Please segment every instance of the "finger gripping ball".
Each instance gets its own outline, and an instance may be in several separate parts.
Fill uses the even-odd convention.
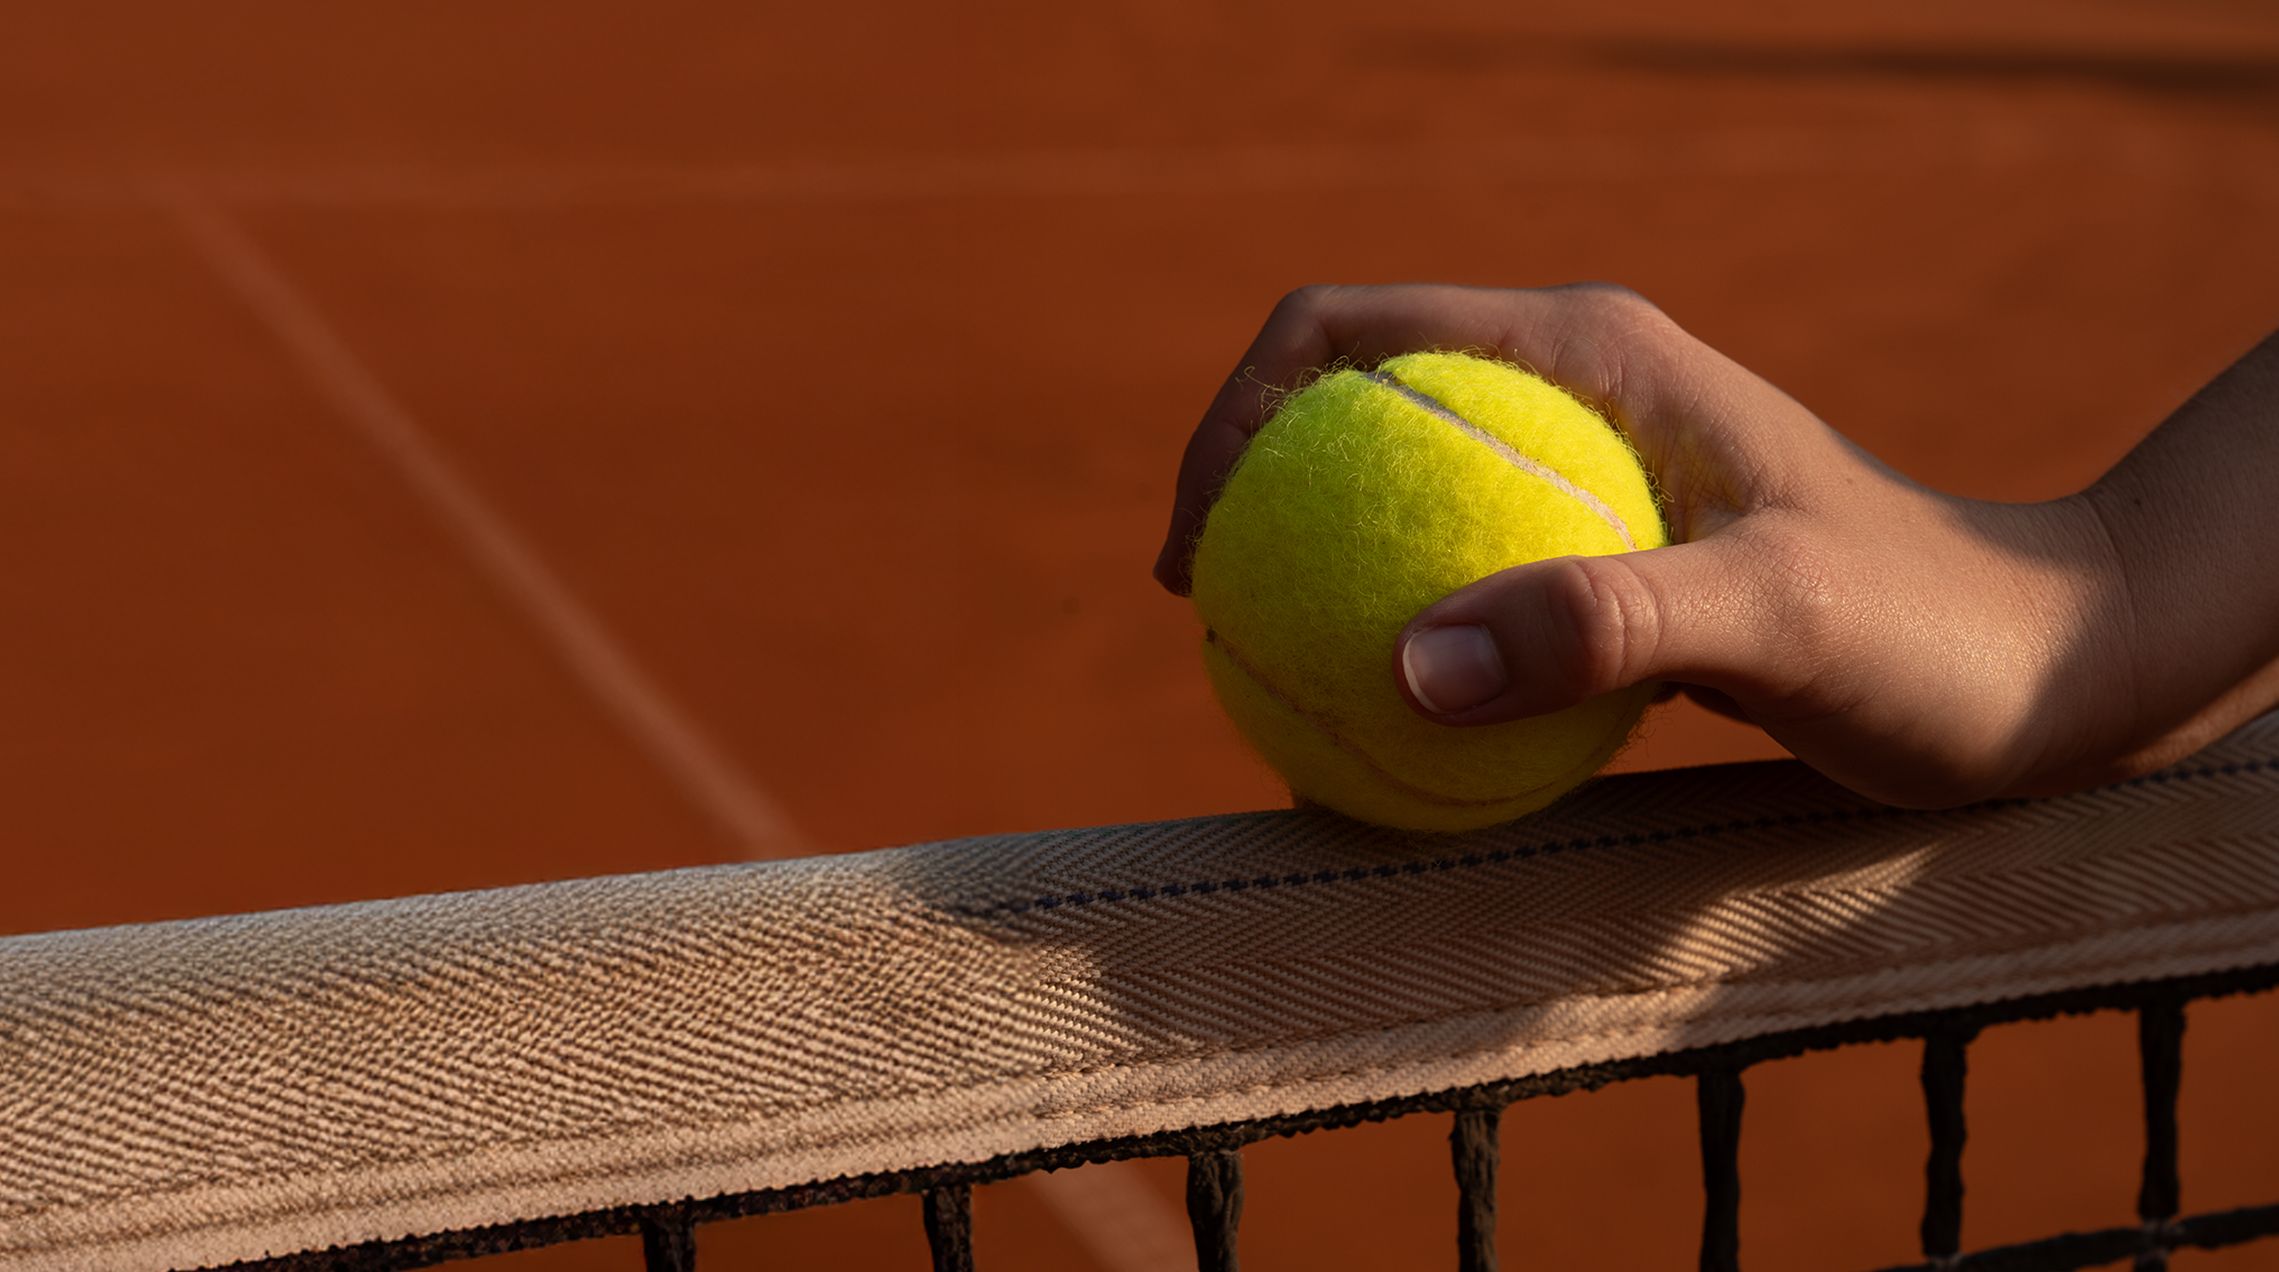
[[[1252,440],[1228,478],[1195,547],[1192,598],[1206,629],[1203,655],[1216,694],[1238,728],[1299,796],[1363,820],[1411,830],[1462,830],[1498,823],[1541,808],[1594,773],[1626,740],[1652,693],[1651,685],[1606,695],[1553,714],[1475,728],[1443,726],[1411,711],[1395,683],[1394,640],[1415,614],[1454,590],[1512,566],[1560,556],[1608,554],[1662,546],[1667,538],[1650,482],[1621,433],[1562,389],[1515,366],[1459,354],[1418,353],[1390,359],[1373,371],[1337,370],[1289,397]]]

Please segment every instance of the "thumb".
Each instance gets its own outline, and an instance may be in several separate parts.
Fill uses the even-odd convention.
[[[1750,574],[1725,540],[1714,539],[1618,555],[1556,558],[1507,569],[1461,589],[1420,612],[1396,639],[1394,677],[1414,710],[1447,725],[1489,724],[1559,710],[1593,697],[1654,680],[1672,679],[1722,688],[1735,681],[1753,680],[1768,648],[1764,605],[1753,603]]]

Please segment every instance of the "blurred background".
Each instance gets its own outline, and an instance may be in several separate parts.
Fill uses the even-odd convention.
[[[2273,324],[2279,300],[2279,7],[2262,0],[1878,0],[1854,5],[1121,0],[991,6],[143,3],[13,6],[0,21],[0,933],[82,927],[1282,804],[1209,700],[1188,608],[1148,580],[1182,442],[1276,297],[1300,283],[1429,280],[1526,286],[1597,277],[1630,284],[1910,476],[1957,493],[2024,501],[2077,490]],[[1912,1048],[1872,1047],[1752,1070],[1742,1248],[1754,1268],[1861,1267],[1911,1256],[1924,1146]],[[2131,1023],[2118,1016],[1994,1029],[1974,1051],[1966,1248],[2121,1220],[2131,1208],[2139,1148]],[[1659,1079],[1516,1107],[1505,1120],[1504,1249],[1510,1268],[1689,1265],[1699,1204],[1690,1088]],[[1453,1228],[1441,1119],[1420,1119],[1252,1149],[1244,1254],[1257,1269],[1444,1267]],[[1137,1163],[985,1188],[976,1201],[983,1267],[1147,1272],[1181,1265],[1178,1167]],[[2266,1200],[2279,1173],[2279,1111],[2267,1084],[2279,1007],[2249,1000],[2194,1008],[2185,1073],[2184,1200],[2194,1210]],[[707,1228],[707,1267],[924,1267],[914,1199]],[[1761,734],[1671,705],[1620,762],[1631,769],[1779,755]],[[627,1240],[498,1259],[524,1271],[637,1267]],[[2279,1267],[2279,1248],[2251,1247],[2178,1267]]]

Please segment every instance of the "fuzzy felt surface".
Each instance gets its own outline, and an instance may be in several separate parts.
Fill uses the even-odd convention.
[[[1421,353],[1390,359],[1374,371],[1336,370],[1291,396],[1250,443],[1209,515],[1195,555],[1193,601],[1206,627],[1205,662],[1221,703],[1250,742],[1300,796],[1360,819],[1406,829],[1462,831],[1539,810],[1598,770],[1626,740],[1653,691],[1646,685],[1547,716],[1483,727],[1451,728],[1424,719],[1406,706],[1395,684],[1394,638],[1421,609],[1460,587],[1515,565],[1566,555],[1597,555],[1662,546],[1667,538],[1650,481],[1621,433],[1563,390],[1518,367],[1460,354]]]

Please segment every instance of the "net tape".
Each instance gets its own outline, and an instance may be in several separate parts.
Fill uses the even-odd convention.
[[[980,839],[866,853],[0,940],[0,1269],[199,1267],[385,1242],[392,1264],[609,1231],[643,1231],[654,1266],[680,1267],[690,1222],[884,1192],[925,1190],[939,1266],[959,1266],[965,1187],[976,1180],[1107,1157],[1177,1151],[1194,1161],[1198,1246],[1222,1229],[1228,1267],[1240,1175],[1231,1151],[1248,1139],[1427,1108],[1458,1109],[1458,1177],[1493,1181],[1479,1114],[1525,1094],[1652,1072],[1699,1074],[1710,1199],[1703,1265],[1730,1266],[1722,1185],[1747,1062],[1867,1037],[1924,1036],[1935,1133],[1925,1250],[1953,1266],[2089,1266],[1951,1259],[1937,1119],[1973,1022],[2105,1005],[2138,1006],[2150,1023],[2191,995],[2264,987],[2279,958],[2279,719],[2267,717],[2163,774],[2075,796],[1928,813],[1878,808],[1786,762],[1605,779],[1530,821],[1462,838],[1401,835],[1314,814],[1278,813]],[[2174,1219],[2172,1081],[2162,1124],[2154,1040],[2147,1043],[2148,1127],[2169,1127],[2166,1175],[2149,1159],[2139,1225],[2063,1239],[2107,1258],[2265,1231],[2263,1211]],[[1475,1264],[1492,1243],[1491,1207],[1461,1221]]]

